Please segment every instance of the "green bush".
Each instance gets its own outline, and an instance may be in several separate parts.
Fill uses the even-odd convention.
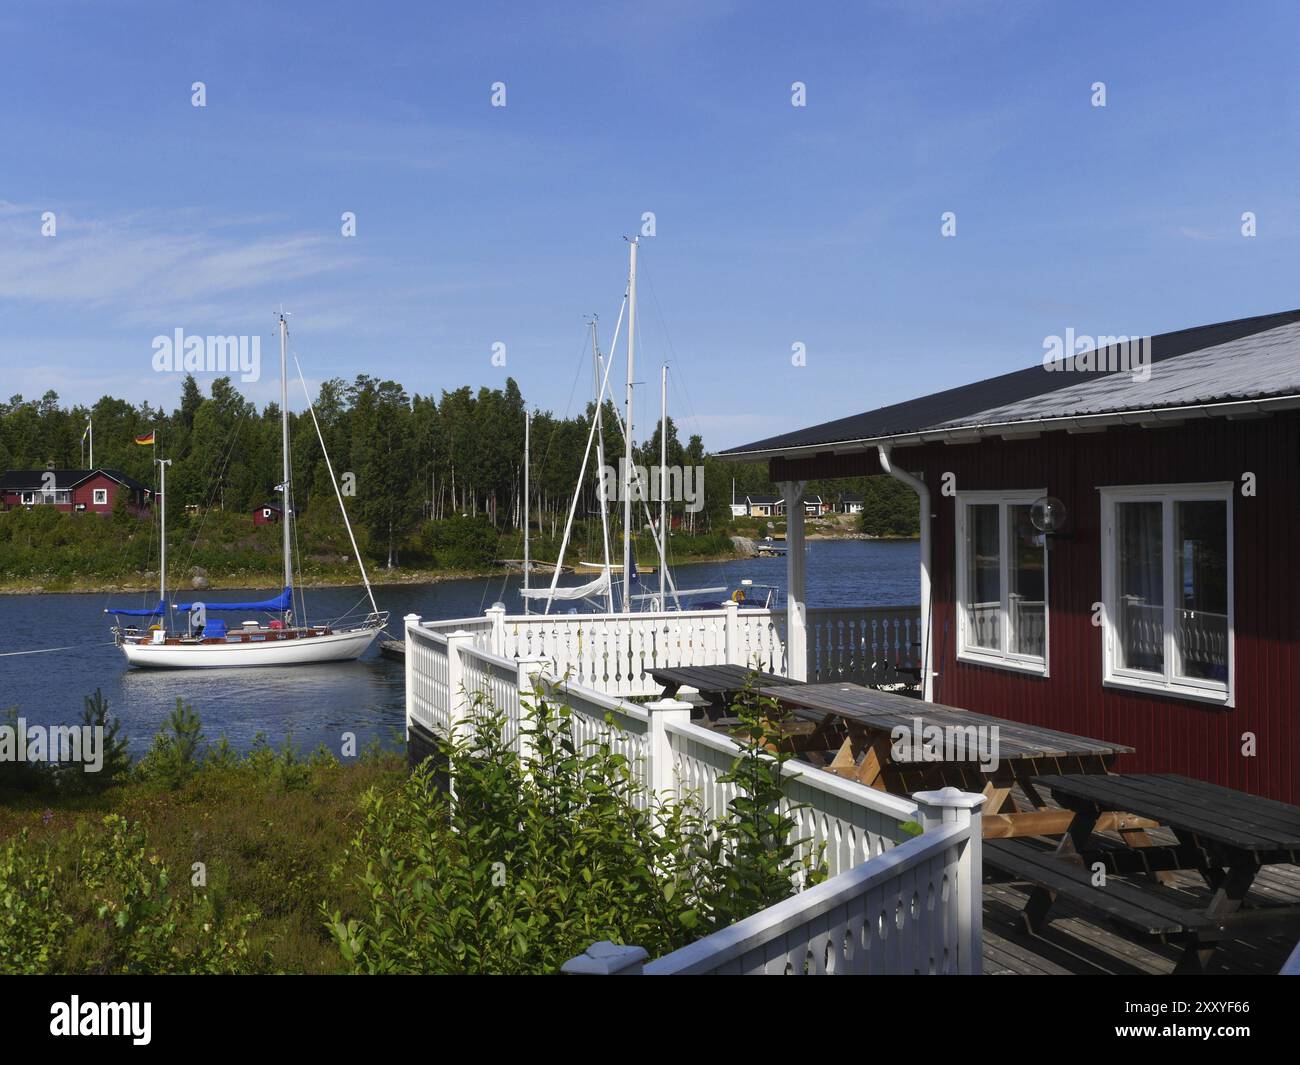
[[[445,569],[479,571],[494,566],[497,559],[499,537],[497,531],[486,519],[457,515],[445,519],[427,522],[421,533],[421,543],[425,553],[438,566]]]
[[[111,814],[97,828],[81,830],[52,844],[34,841],[25,831],[0,848],[0,973],[100,972],[105,973],[235,973],[255,970],[246,934],[258,915],[254,912],[227,912],[209,892],[173,883],[168,867],[149,851],[143,827]]]
[[[821,874],[820,863],[798,858],[790,810],[781,811],[780,759],[767,755],[762,745],[771,739],[757,701],[745,709],[756,739],[728,776],[741,789],[727,816],[710,824],[692,803],[648,803],[625,758],[605,743],[574,744],[568,707],[537,702],[524,727],[535,753],[526,765],[508,748],[502,717],[480,704],[474,733],[455,736],[444,752],[456,794],[441,789],[432,759],[415,770],[397,795],[369,797],[363,804],[362,823],[339,873],[354,872],[366,902],[358,914],[322,911],[344,961],[356,973],[549,973],[599,939],[639,944],[654,954],[668,952],[792,893],[797,877],[814,882]]]

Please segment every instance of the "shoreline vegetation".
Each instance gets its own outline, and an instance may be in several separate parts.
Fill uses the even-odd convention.
[[[400,384],[364,376],[323,381],[314,403],[362,555],[374,583],[434,583],[459,577],[501,575],[503,559],[522,559],[524,399],[512,378],[501,389],[459,389],[436,396],[409,395]],[[0,470],[81,469],[81,443],[88,422],[94,425],[95,465],[155,486],[155,457],[174,462],[167,481],[168,588],[181,594],[213,587],[279,588],[282,562],[278,524],[256,524],[253,513],[278,502],[280,410],[273,402],[258,410],[225,376],[212,380],[207,396],[189,375],[173,412],[106,396],[91,406],[64,407],[53,390],[36,401],[17,396],[0,403]],[[158,523],[153,512],[135,513],[121,491],[108,515],[75,514],[42,504],[0,509],[0,593],[148,591],[157,586]],[[683,443],[669,417],[665,444],[669,468],[693,471],[691,497],[668,504],[672,565],[742,557],[734,538],[783,537],[784,520],[732,516],[731,501],[776,494],[765,463],[728,464],[707,452],[698,434]],[[359,584],[356,563],[310,415],[290,413],[296,570],[301,587]],[[533,560],[554,562],[580,472],[594,405],[569,417],[533,412],[528,510]],[[915,535],[919,529],[915,495],[898,481],[881,475],[808,483],[807,493],[833,503],[850,490],[862,496],[862,513],[808,519],[808,537]],[[567,567],[598,557],[601,541],[599,471],[589,462],[564,563]],[[607,465],[617,470],[625,455],[612,400],[604,412]],[[633,463],[649,471],[660,462],[658,422],[649,438],[632,447]],[[657,552],[638,515],[635,555],[648,567],[657,563]],[[611,544],[621,540],[618,506],[609,507]],[[136,437],[156,440],[156,448],[136,446]]]
[[[505,718],[487,703],[479,705],[474,733],[458,733],[430,760],[408,773],[405,758],[376,744],[340,757],[323,746],[306,755],[288,739],[277,749],[261,737],[244,753],[205,737],[199,715],[180,699],[143,757],[134,760],[101,692],[86,698],[82,724],[105,730],[100,772],[88,774],[80,762],[0,761],[0,974],[241,974],[552,973],[594,941],[635,942],[661,955],[792,895],[797,883],[816,884],[827,875],[819,848],[802,857],[794,833],[799,806],[787,803],[781,766],[792,755],[775,753],[777,706],[746,691],[733,706],[743,725],[741,751],[721,780],[737,787],[727,813],[715,819],[702,817],[694,805],[650,804],[624,759],[607,744],[575,741],[566,707],[540,700],[526,712],[533,754],[524,764],[505,739]],[[455,779],[455,802],[444,784]]]

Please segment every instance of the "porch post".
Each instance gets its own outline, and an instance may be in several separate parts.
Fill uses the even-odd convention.
[[[724,663],[746,665],[740,645],[739,618],[739,607],[736,601],[729,599],[723,603],[724,613]]]
[[[532,734],[525,731],[526,728],[535,728],[537,723],[534,715],[538,704],[543,698],[540,688],[546,663],[544,659],[535,657],[518,660],[516,680],[520,711],[519,715],[518,734],[516,739],[520,761],[526,765],[535,758],[535,740]]]
[[[457,630],[447,635],[448,663],[448,699],[447,740],[450,741],[458,735],[460,723],[469,716],[471,701],[463,690],[464,684],[464,672],[460,657],[461,647],[473,647],[474,634],[464,630]]]
[[[929,831],[946,824],[960,824],[967,829],[966,839],[958,844],[955,885],[951,903],[955,909],[957,936],[957,972],[963,975],[979,975],[982,971],[982,821],[980,809],[986,798],[983,794],[963,792],[951,786],[934,791],[914,793],[912,797],[918,804],[918,813],[924,830]]]
[[[412,628],[417,628],[420,624],[422,619],[420,615],[411,612],[404,617],[404,643],[405,699],[405,739],[409,744],[410,736],[410,728],[414,673],[415,642],[411,635]]]
[[[648,793],[652,800],[680,801],[682,797],[678,791],[678,785],[671,744],[667,731],[668,724],[686,725],[690,723],[691,704],[681,700],[668,698],[646,703],[643,707],[649,714],[649,727],[646,747],[648,764],[646,768],[645,779]]]
[[[504,620],[506,612],[504,604],[496,603],[486,609],[485,616],[492,622],[491,652],[503,656],[505,641],[505,627]]]
[[[806,566],[803,500],[806,481],[787,481],[780,484],[786,512],[787,581],[786,674],[791,679],[805,681],[808,673],[806,623]]]

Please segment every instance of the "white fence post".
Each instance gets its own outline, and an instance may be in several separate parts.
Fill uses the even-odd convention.
[[[642,947],[616,945],[609,941],[600,941],[590,945],[583,954],[569,960],[562,965],[561,972],[571,975],[642,975],[643,964],[648,959],[648,952]]]
[[[519,699],[519,717],[517,737],[517,744],[520,761],[526,768],[535,755],[533,738],[524,731],[528,721],[529,707],[535,707],[540,697],[537,693],[539,679],[546,664],[545,660],[540,658],[519,659],[517,669],[517,687]]]
[[[474,634],[463,630],[457,630],[447,636],[448,664],[448,736],[444,738],[449,741],[456,735],[459,725],[468,715],[470,701],[463,689],[464,681],[464,669],[460,657],[461,647],[473,647]]]
[[[935,791],[913,793],[912,797],[917,803],[922,825],[927,831],[942,824],[960,823],[967,828],[968,836],[960,850],[957,863],[955,899],[958,936],[958,972],[962,974],[980,974],[982,970],[982,827],[980,809],[985,800],[985,795],[960,791],[952,786]]]
[[[652,800],[662,798],[665,792],[670,792],[674,801],[679,799],[672,747],[666,728],[671,723],[684,725],[690,723],[691,704],[675,699],[662,699],[643,705],[649,716],[646,750],[648,762],[646,777],[647,789]]]
[[[505,620],[506,609],[503,604],[497,603],[485,610],[485,616],[491,621],[492,627],[491,632],[490,649],[494,654],[503,655],[505,644]]]
[[[404,652],[405,688],[406,693],[405,706],[405,739],[409,744],[410,736],[411,696],[413,689],[415,646],[411,633],[412,627],[418,627],[421,621],[421,616],[413,612],[404,617],[404,634],[405,648]]]
[[[748,665],[744,660],[741,643],[738,602],[729,599],[723,603],[725,623],[724,663],[729,664]]]

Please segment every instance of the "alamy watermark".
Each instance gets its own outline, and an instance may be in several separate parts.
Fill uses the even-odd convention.
[[[257,335],[220,335],[212,336],[186,335],[183,329],[178,326],[171,335],[157,335],[152,342],[153,353],[152,364],[155,371],[182,373],[211,372],[238,374],[244,383],[260,380],[261,354],[261,337]]]
[[[999,726],[965,725],[926,725],[920,717],[912,719],[911,726],[896,726],[891,732],[891,756],[895,763],[959,762],[977,762],[982,772],[994,773],[1000,764],[999,749]]]
[[[104,727],[99,725],[55,726],[28,725],[24,718],[18,717],[15,724],[0,725],[0,762],[57,763],[81,763],[85,773],[98,772],[102,769],[104,754]]]
[[[1063,335],[1050,335],[1044,338],[1043,368],[1050,371],[1091,372],[1129,372],[1135,381],[1146,382],[1151,376],[1151,337],[1077,335],[1070,326]]]
[[[646,467],[636,464],[632,469],[628,496],[633,502],[652,501],[684,502],[686,511],[693,513],[699,512],[704,507],[704,466],[668,466],[662,469],[658,466]],[[628,460],[622,458],[617,469],[609,465],[602,467],[600,475],[603,495],[607,501],[623,502]]]

